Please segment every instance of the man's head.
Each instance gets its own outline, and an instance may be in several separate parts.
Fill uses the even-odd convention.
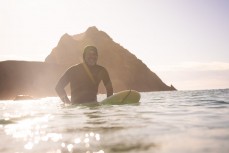
[[[83,57],[84,62],[88,65],[91,66],[96,65],[98,59],[98,55],[97,48],[93,46],[86,46],[84,50]]]

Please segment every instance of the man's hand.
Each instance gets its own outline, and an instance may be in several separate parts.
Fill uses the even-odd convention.
[[[67,96],[64,96],[60,99],[65,103],[71,103],[71,102]]]

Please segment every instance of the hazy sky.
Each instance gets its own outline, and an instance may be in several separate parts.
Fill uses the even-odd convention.
[[[88,27],[95,26],[100,30],[104,31],[115,41],[135,55],[141,60],[168,85],[172,84],[179,90],[186,90],[222,88],[229,88],[229,0],[0,0],[0,61],[7,60],[15,60],[44,61],[45,58],[57,44],[61,36],[66,33],[72,35],[85,32]]]

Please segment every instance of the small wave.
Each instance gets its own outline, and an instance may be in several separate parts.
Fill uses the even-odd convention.
[[[206,100],[201,100],[199,101],[204,102],[208,104],[220,105],[223,104],[229,104],[229,101],[219,100],[212,100],[204,99]]]
[[[12,120],[4,119],[0,119],[0,125],[6,125],[11,124],[15,124],[16,122]]]
[[[229,101],[225,101],[217,100],[213,103],[218,104],[229,104]]]
[[[113,152],[128,152],[133,151],[134,153],[134,151],[138,152],[140,150],[144,150],[144,151],[148,150],[152,150],[152,148],[156,149],[160,146],[158,144],[152,143],[144,143],[146,144],[138,143],[137,144],[131,143],[125,143],[127,144],[122,143],[120,144],[114,145],[111,147],[109,147],[109,151],[110,150]]]

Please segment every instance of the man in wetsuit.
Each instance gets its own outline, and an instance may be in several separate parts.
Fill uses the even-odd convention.
[[[113,89],[111,81],[109,75],[107,71],[103,66],[97,65],[98,55],[97,48],[93,46],[88,46],[84,48],[83,59],[83,63],[78,64],[71,67],[66,71],[60,79],[55,88],[58,95],[64,103],[74,103],[72,104],[80,103],[97,102],[97,96],[99,84],[102,80],[107,92],[107,97],[113,95]],[[71,93],[71,102],[69,99],[64,88],[69,83],[70,83]]]

